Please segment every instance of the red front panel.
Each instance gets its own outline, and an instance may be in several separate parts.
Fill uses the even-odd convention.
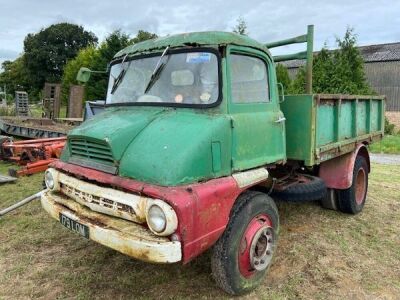
[[[113,186],[128,191],[136,193],[141,193],[151,197],[164,200],[174,208],[178,217],[178,227],[177,232],[180,236],[183,247],[183,262],[186,263],[200,254],[215,243],[224,230],[228,222],[230,212],[234,202],[242,190],[237,185],[235,180],[231,177],[225,177],[208,181],[204,183],[199,183],[175,187],[165,187],[148,184],[125,178],[104,173],[99,171],[57,161],[51,166],[63,171],[85,179]]]

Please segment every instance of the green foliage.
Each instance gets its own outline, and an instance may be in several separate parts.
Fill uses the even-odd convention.
[[[81,50],[75,59],[70,60],[65,67],[65,70],[62,79],[62,98],[66,103],[68,99],[70,85],[77,84],[76,77],[78,70],[82,67],[87,67],[92,70],[97,71],[104,71],[109,63],[117,52],[122,49],[131,44],[158,37],[157,35],[140,29],[134,38],[130,39],[128,35],[118,30],[113,32],[96,48],[92,46]],[[106,74],[99,74],[93,73],[89,81],[85,86],[85,95],[84,100],[100,100],[105,99],[108,79]]]
[[[237,23],[233,29],[233,32],[239,34],[243,35],[247,35],[250,33],[247,30],[247,24],[243,17],[241,16],[237,19]]]
[[[284,91],[288,91],[291,85],[291,80],[289,76],[288,70],[281,64],[277,64],[276,67],[276,71],[277,81],[283,85],[284,89]]]
[[[97,50],[98,53],[96,58],[93,63],[89,67],[90,69],[95,70],[102,71],[106,70],[108,64],[112,59],[117,52],[130,44],[129,35],[123,33],[119,30],[116,30],[109,35],[101,44]],[[86,85],[86,100],[105,100],[108,79],[106,74],[99,74],[93,73],[89,81]]]
[[[15,116],[15,108],[14,106],[10,106],[2,107],[0,105],[0,116]]]
[[[328,51],[325,46],[318,54],[314,56],[313,67],[313,93],[321,93],[363,94],[372,94],[374,93],[367,83],[363,67],[363,59],[355,44],[357,40],[352,28],[348,28],[343,39],[336,38],[337,45],[339,49],[334,51]],[[294,94],[298,94],[305,93],[305,69],[303,66],[299,71],[289,87],[288,92]]]
[[[385,131],[384,133],[388,135],[391,135],[395,134],[395,125],[390,123],[387,117],[385,117]]]
[[[29,76],[24,66],[24,57],[23,55],[12,61],[4,61],[2,64],[3,71],[0,75],[0,85],[2,88],[5,84],[7,88],[7,94],[13,95],[16,90],[26,90],[29,86]]]
[[[156,38],[159,37],[156,34],[141,30],[139,30],[136,36],[137,37],[132,38],[130,42],[131,44],[135,44],[140,42],[143,41]]]
[[[61,88],[62,102],[67,103],[69,95],[69,89],[71,85],[77,84],[76,80],[76,76],[80,68],[84,66],[94,66],[99,58],[100,54],[93,45],[88,47],[80,50],[76,58],[73,59],[68,62],[65,67],[62,79],[62,90]],[[85,98],[87,98],[87,94],[92,94],[94,93],[92,85],[85,89]]]
[[[374,143],[369,146],[370,151],[374,153],[398,154],[400,154],[400,134],[394,135],[396,134],[390,135],[389,134],[385,136],[384,137],[380,142]]]
[[[37,92],[42,89],[44,82],[59,82],[62,76],[65,64],[71,59],[75,57],[80,49],[97,44],[97,37],[92,33],[85,30],[82,26],[66,23],[58,23],[50,26],[34,34],[28,34],[24,41],[24,64],[28,72],[30,83],[30,88]]]

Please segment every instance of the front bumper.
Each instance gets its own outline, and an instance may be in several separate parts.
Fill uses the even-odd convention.
[[[94,241],[127,255],[143,261],[155,263],[172,263],[181,261],[182,257],[181,243],[177,241],[171,241],[167,238],[154,235],[151,231],[136,223],[95,212],[72,200],[60,193],[54,193],[47,191],[42,194],[41,203],[44,209],[54,218],[58,220],[60,213],[76,221],[89,227],[89,238]]]

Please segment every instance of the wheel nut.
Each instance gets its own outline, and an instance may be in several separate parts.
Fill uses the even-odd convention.
[[[266,262],[263,260],[261,260],[261,264],[264,264]]]
[[[256,260],[254,264],[256,265],[259,265],[259,262],[257,261]]]
[[[266,253],[268,255],[272,254],[271,253],[270,250],[267,250]]]
[[[268,239],[268,243],[272,243],[272,239]]]

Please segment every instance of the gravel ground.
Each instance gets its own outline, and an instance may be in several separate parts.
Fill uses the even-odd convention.
[[[379,164],[396,165],[400,165],[400,155],[396,154],[376,154],[370,153],[371,162],[377,163]]]

